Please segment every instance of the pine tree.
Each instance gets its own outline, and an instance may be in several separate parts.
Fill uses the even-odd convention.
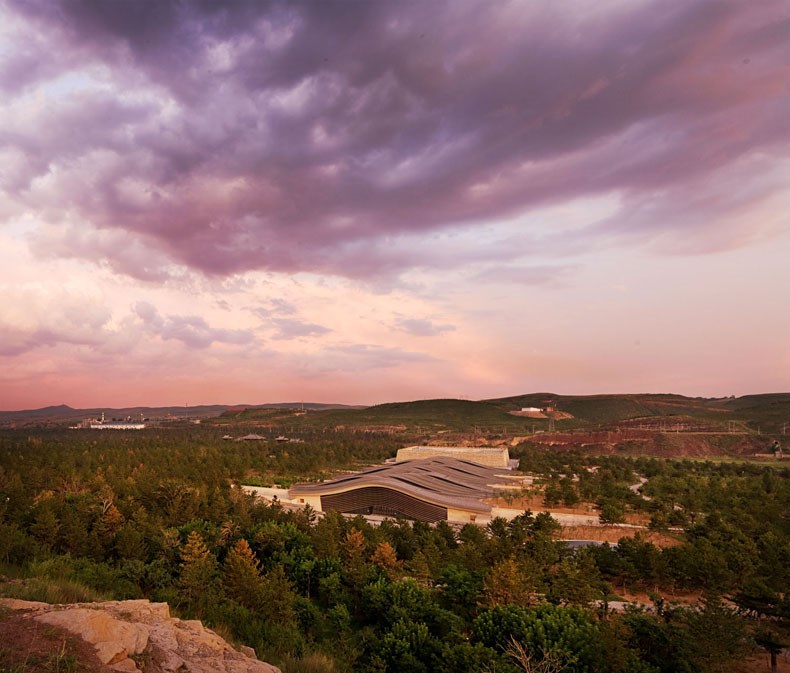
[[[385,571],[390,579],[395,579],[399,574],[402,566],[402,562],[398,560],[395,550],[388,542],[383,542],[378,544],[371,558],[371,563]]]
[[[228,554],[223,565],[222,578],[223,584],[229,597],[248,608],[255,609],[261,601],[262,581],[260,564],[246,540],[242,538],[238,540]]]
[[[509,558],[495,564],[484,580],[484,601],[486,606],[491,607],[510,604],[521,606],[529,606],[532,601],[532,594],[535,588],[530,578],[513,558]]]
[[[182,594],[187,601],[194,604],[200,614],[207,603],[207,598],[210,593],[209,588],[213,585],[217,569],[217,561],[213,554],[207,549],[199,532],[193,531],[189,534],[186,544],[181,553],[181,562],[180,585]]]
[[[422,551],[417,551],[407,567],[409,575],[417,581],[419,585],[425,588],[431,586],[433,577],[425,555]]]
[[[368,569],[366,561],[366,540],[363,533],[358,529],[352,529],[347,534],[342,543],[345,558],[344,563],[347,578],[353,591],[358,591],[362,588]]]

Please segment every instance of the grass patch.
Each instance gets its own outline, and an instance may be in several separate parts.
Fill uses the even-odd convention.
[[[75,673],[78,669],[78,664],[77,659],[74,654],[68,651],[65,640],[63,640],[60,647],[57,651],[53,653],[48,657],[46,670],[52,673]]]
[[[280,666],[284,673],[334,673],[339,670],[335,664],[335,660],[321,652],[306,653],[303,657],[296,657],[292,655],[285,655],[280,662]]]
[[[0,596],[30,601],[35,601],[53,604],[93,602],[108,600],[107,596],[85,585],[70,579],[34,577],[27,579],[0,584]]]

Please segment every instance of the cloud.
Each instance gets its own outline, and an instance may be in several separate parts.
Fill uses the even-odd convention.
[[[57,336],[54,332],[47,330],[38,330],[30,331],[16,328],[6,325],[0,325],[0,356],[7,357],[13,357],[23,354],[40,347],[46,346],[50,346],[58,342]]]
[[[251,309],[257,316],[264,318],[269,318],[278,315],[291,315],[297,312],[296,306],[293,303],[283,299],[277,298],[269,300],[265,306],[259,306]]]
[[[295,319],[275,319],[272,323],[278,328],[273,338],[279,340],[285,340],[302,337],[321,336],[332,331],[324,326]]]
[[[326,348],[321,354],[321,367],[328,369],[339,369],[345,371],[365,371],[373,369],[387,369],[417,363],[435,362],[436,358],[428,354],[405,350],[400,348],[368,344],[347,344]]]
[[[578,267],[574,266],[555,266],[547,265],[529,266],[509,265],[508,264],[489,267],[474,275],[474,280],[490,283],[509,283],[528,286],[563,286],[565,277]]]
[[[137,302],[132,309],[148,333],[166,340],[176,340],[193,349],[206,349],[214,343],[237,345],[248,345],[256,342],[255,334],[251,330],[216,328],[209,326],[205,319],[199,316],[185,316],[173,315],[162,317],[154,306],[146,302]]]
[[[47,292],[42,291],[40,287],[24,285],[13,288],[0,285],[4,294],[3,311],[0,317],[0,356],[11,357],[46,348],[64,347],[75,347],[94,354],[100,352],[127,352],[129,345],[126,337],[111,321],[112,315],[110,309],[99,296],[92,293],[77,292],[70,286]]]
[[[433,336],[452,331],[456,329],[454,325],[436,323],[428,319],[402,319],[396,322],[396,327],[400,330],[415,336]]]
[[[790,170],[790,161],[769,161],[765,155],[751,155],[726,165],[702,178],[689,179],[683,186],[675,188],[670,195],[665,189],[648,190],[630,195],[618,211],[591,226],[580,238],[589,245],[607,240],[643,244],[666,254],[702,254],[735,249],[765,236],[775,237],[786,232],[790,223],[790,192],[787,188],[787,177]]]
[[[1,10],[12,52],[0,70],[0,144],[14,169],[0,172],[0,192],[17,212],[33,212],[54,227],[33,240],[39,254],[81,258],[104,264],[118,273],[156,282],[190,270],[220,278],[253,270],[334,274],[357,278],[393,277],[416,264],[460,264],[486,257],[485,246],[470,247],[458,258],[405,253],[389,244],[523,213],[544,205],[587,194],[620,193],[633,240],[672,225],[661,218],[631,218],[649,198],[658,212],[672,212],[690,182],[706,183],[724,167],[745,170],[745,158],[761,154],[769,165],[786,155],[790,134],[786,62],[790,43],[782,3],[604,3],[589,11],[553,4],[427,3],[237,3],[221,7],[212,3],[26,2],[8,2]],[[733,241],[752,224],[747,216],[732,221]],[[608,244],[627,244],[626,238],[609,238]]]
[[[186,268],[175,265],[169,257],[150,242],[132,232],[111,229],[97,230],[89,225],[78,226],[72,223],[65,223],[61,225],[42,226],[29,236],[32,251],[40,257],[47,258],[78,259],[88,260],[98,265],[107,267],[116,273],[129,276],[146,282],[159,283],[174,279],[184,279],[187,275]]]

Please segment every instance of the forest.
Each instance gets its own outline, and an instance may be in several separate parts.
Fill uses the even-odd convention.
[[[611,544],[574,549],[561,541],[562,529],[549,515],[527,512],[513,520],[495,519],[484,527],[388,520],[375,527],[363,519],[289,509],[256,501],[237,487],[243,483],[287,485],[386,459],[402,446],[402,438],[373,433],[315,432],[292,444],[222,441],[218,429],[195,426],[124,433],[57,429],[0,430],[0,593],[27,599],[62,602],[146,597],[169,603],[176,615],[201,619],[230,641],[254,647],[261,658],[281,666],[285,673],[337,671],[380,672],[577,672],[700,673],[735,670],[753,653],[778,653],[787,645],[790,574],[790,471],[779,464],[679,460],[563,452],[523,444],[512,451],[522,470],[535,475],[547,503],[594,502],[604,521],[615,523],[636,512],[647,516],[647,531],[661,531],[675,543],[659,547],[640,533]],[[649,595],[654,609],[635,606],[612,610],[624,593]],[[695,597],[692,603],[672,600],[681,594]]]

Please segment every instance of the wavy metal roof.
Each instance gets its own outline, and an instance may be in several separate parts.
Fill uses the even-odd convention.
[[[330,481],[312,484],[297,484],[289,490],[289,498],[308,495],[330,495],[368,487],[385,487],[445,507],[489,514],[492,507],[481,500],[494,494],[495,488],[491,485],[502,479],[498,476],[502,469],[489,468],[469,461],[445,457],[437,457],[374,467]]]

